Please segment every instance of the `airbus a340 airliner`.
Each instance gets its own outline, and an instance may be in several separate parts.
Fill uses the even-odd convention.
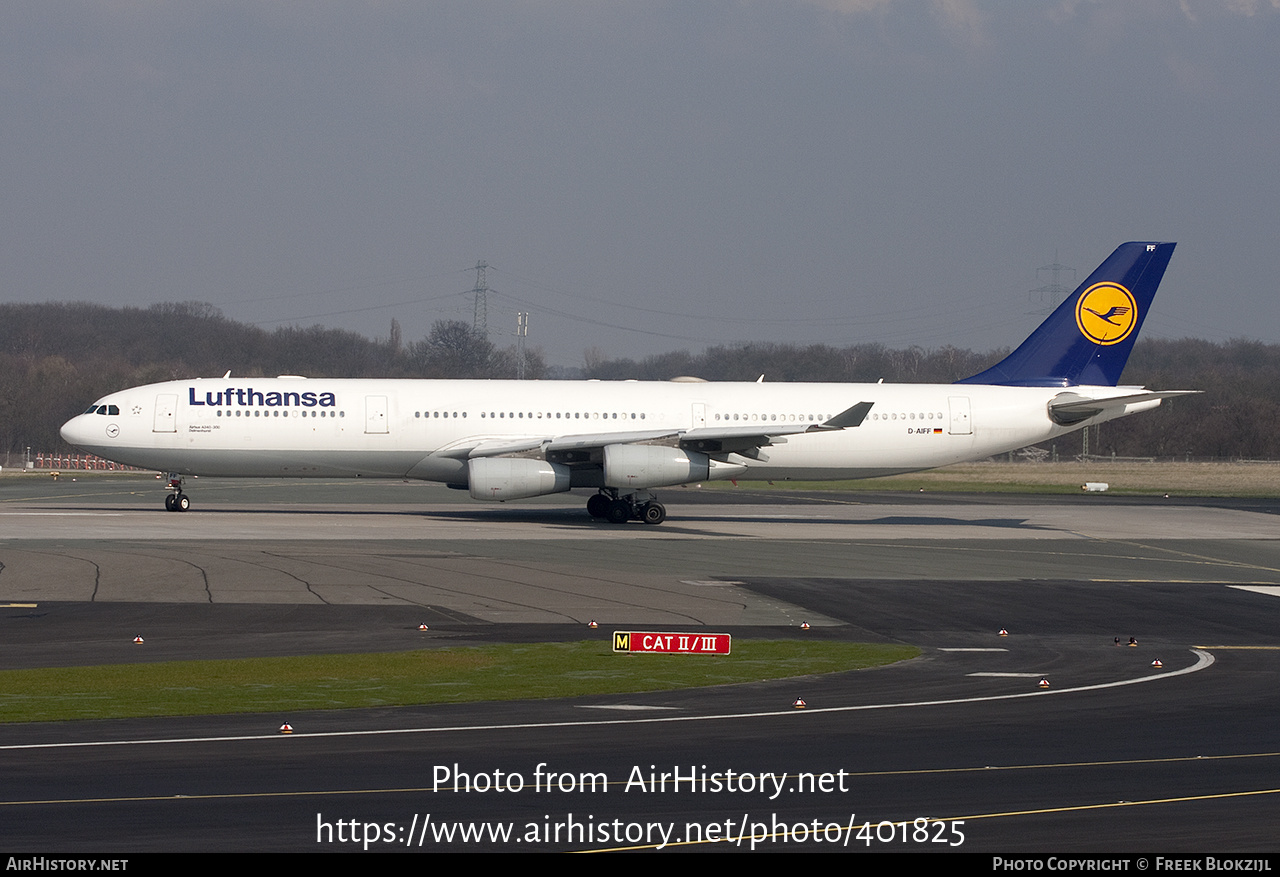
[[[597,489],[586,505],[590,515],[617,523],[635,519],[658,525],[667,515],[651,489],[709,480],[853,479],[907,472],[988,457],[1159,405],[1163,398],[1189,393],[1116,386],[1176,244],[1135,242],[1123,244],[1009,356],[988,370],[950,385],[657,382],[310,379],[298,377],[197,379],[149,385],[109,394],[62,427],[67,442],[115,462],[170,472],[169,511],[189,509],[182,476],[415,478],[469,490],[476,500],[506,501],[584,488]]]

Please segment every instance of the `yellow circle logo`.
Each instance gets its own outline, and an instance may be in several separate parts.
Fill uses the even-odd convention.
[[[1094,342],[1103,345],[1112,345],[1124,340],[1131,332],[1136,322],[1136,303],[1130,292],[1119,283],[1103,282],[1092,286],[1081,295],[1076,305],[1076,322],[1081,333]]]

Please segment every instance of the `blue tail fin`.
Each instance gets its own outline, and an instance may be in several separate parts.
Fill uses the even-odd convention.
[[[1120,245],[1014,352],[993,367],[956,383],[1025,386],[1117,385],[1176,244],[1149,242],[1131,242]]]

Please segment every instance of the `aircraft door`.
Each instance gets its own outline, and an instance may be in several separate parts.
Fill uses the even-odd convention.
[[[160,433],[176,433],[176,410],[178,398],[176,394],[159,394],[156,399],[153,427],[153,432]]]
[[[365,434],[388,434],[387,396],[366,396],[366,415]]]
[[[707,422],[706,413],[706,404],[699,402],[692,405],[692,428],[700,428],[705,427]]]
[[[950,414],[949,433],[953,435],[972,435],[970,401],[969,397],[948,397]]]

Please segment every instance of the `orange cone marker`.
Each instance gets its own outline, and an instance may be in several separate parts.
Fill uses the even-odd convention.
[[[143,644],[144,640],[142,636],[138,635],[133,638],[133,644]]]
[[[1050,684],[1047,677],[1042,677],[1039,683],[1039,688],[1046,689],[1050,687]]]
[[[293,731],[292,726],[286,722],[279,728],[279,733],[284,734],[291,734]]]
[[[792,704],[793,708],[802,709],[806,707],[806,702],[801,698],[797,697]]]

